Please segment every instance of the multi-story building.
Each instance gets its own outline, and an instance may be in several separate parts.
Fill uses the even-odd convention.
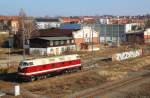
[[[0,31],[3,32],[10,32],[10,30],[12,34],[16,34],[17,31],[18,33],[19,27],[19,19],[21,19],[17,16],[0,16]]]
[[[116,43],[116,45],[119,41],[119,45],[120,44],[126,40],[125,27],[126,29],[125,25],[118,24],[120,25],[116,24],[97,24],[94,26],[96,31],[99,32],[100,38],[100,43],[105,43],[103,44],[110,43]]]
[[[56,28],[60,27],[60,23],[61,24],[59,19],[55,18],[57,19],[51,18],[36,18],[35,20],[36,26],[37,24],[38,29],[45,29]]]
[[[129,24],[97,24],[94,26],[96,31],[98,31],[100,36],[100,43],[108,44],[109,43],[120,44],[125,42],[126,40],[126,34],[128,34],[128,35],[132,33],[132,34],[136,34],[133,32],[137,32],[142,30],[141,24],[140,26],[138,23],[131,23]]]

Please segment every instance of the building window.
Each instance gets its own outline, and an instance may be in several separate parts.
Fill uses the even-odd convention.
[[[72,45],[74,42],[74,40],[71,40]]]
[[[47,29],[48,28],[48,24],[44,24],[44,29]]]
[[[62,46],[64,43],[63,39],[60,43]]]
[[[59,41],[55,41],[55,44],[56,46],[59,45]]]
[[[90,38],[84,38],[85,42],[90,42]]]
[[[53,49],[51,47],[50,52],[53,52]]]
[[[53,41],[50,41],[50,46],[53,46]]]
[[[61,51],[64,52],[66,50],[63,48],[61,48]]]
[[[70,40],[67,40],[67,44],[70,44]]]

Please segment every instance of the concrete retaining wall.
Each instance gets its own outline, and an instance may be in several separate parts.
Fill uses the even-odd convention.
[[[142,55],[143,53],[142,49],[138,49],[140,50],[131,51],[127,52],[119,53],[112,55],[112,60],[115,61],[120,61],[128,59],[137,57]]]

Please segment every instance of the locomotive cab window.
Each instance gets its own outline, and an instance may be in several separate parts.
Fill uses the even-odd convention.
[[[28,63],[24,62],[22,62],[18,65],[23,66],[28,66]]]
[[[28,63],[24,62],[23,65],[24,66],[28,66]]]

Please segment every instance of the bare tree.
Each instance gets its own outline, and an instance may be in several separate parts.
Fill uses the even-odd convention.
[[[36,33],[37,30],[38,32],[38,30],[34,21],[34,18],[32,17],[27,16],[27,15],[24,9],[22,7],[19,12],[19,29],[17,35],[15,36],[16,38],[15,37],[16,41],[15,40],[16,44],[15,46],[17,47],[21,47],[20,48],[24,45],[22,44],[29,44],[29,39],[30,39],[32,35],[36,35],[31,33]]]
[[[26,14],[23,8],[21,8],[19,14],[19,16],[24,17],[26,17]]]

